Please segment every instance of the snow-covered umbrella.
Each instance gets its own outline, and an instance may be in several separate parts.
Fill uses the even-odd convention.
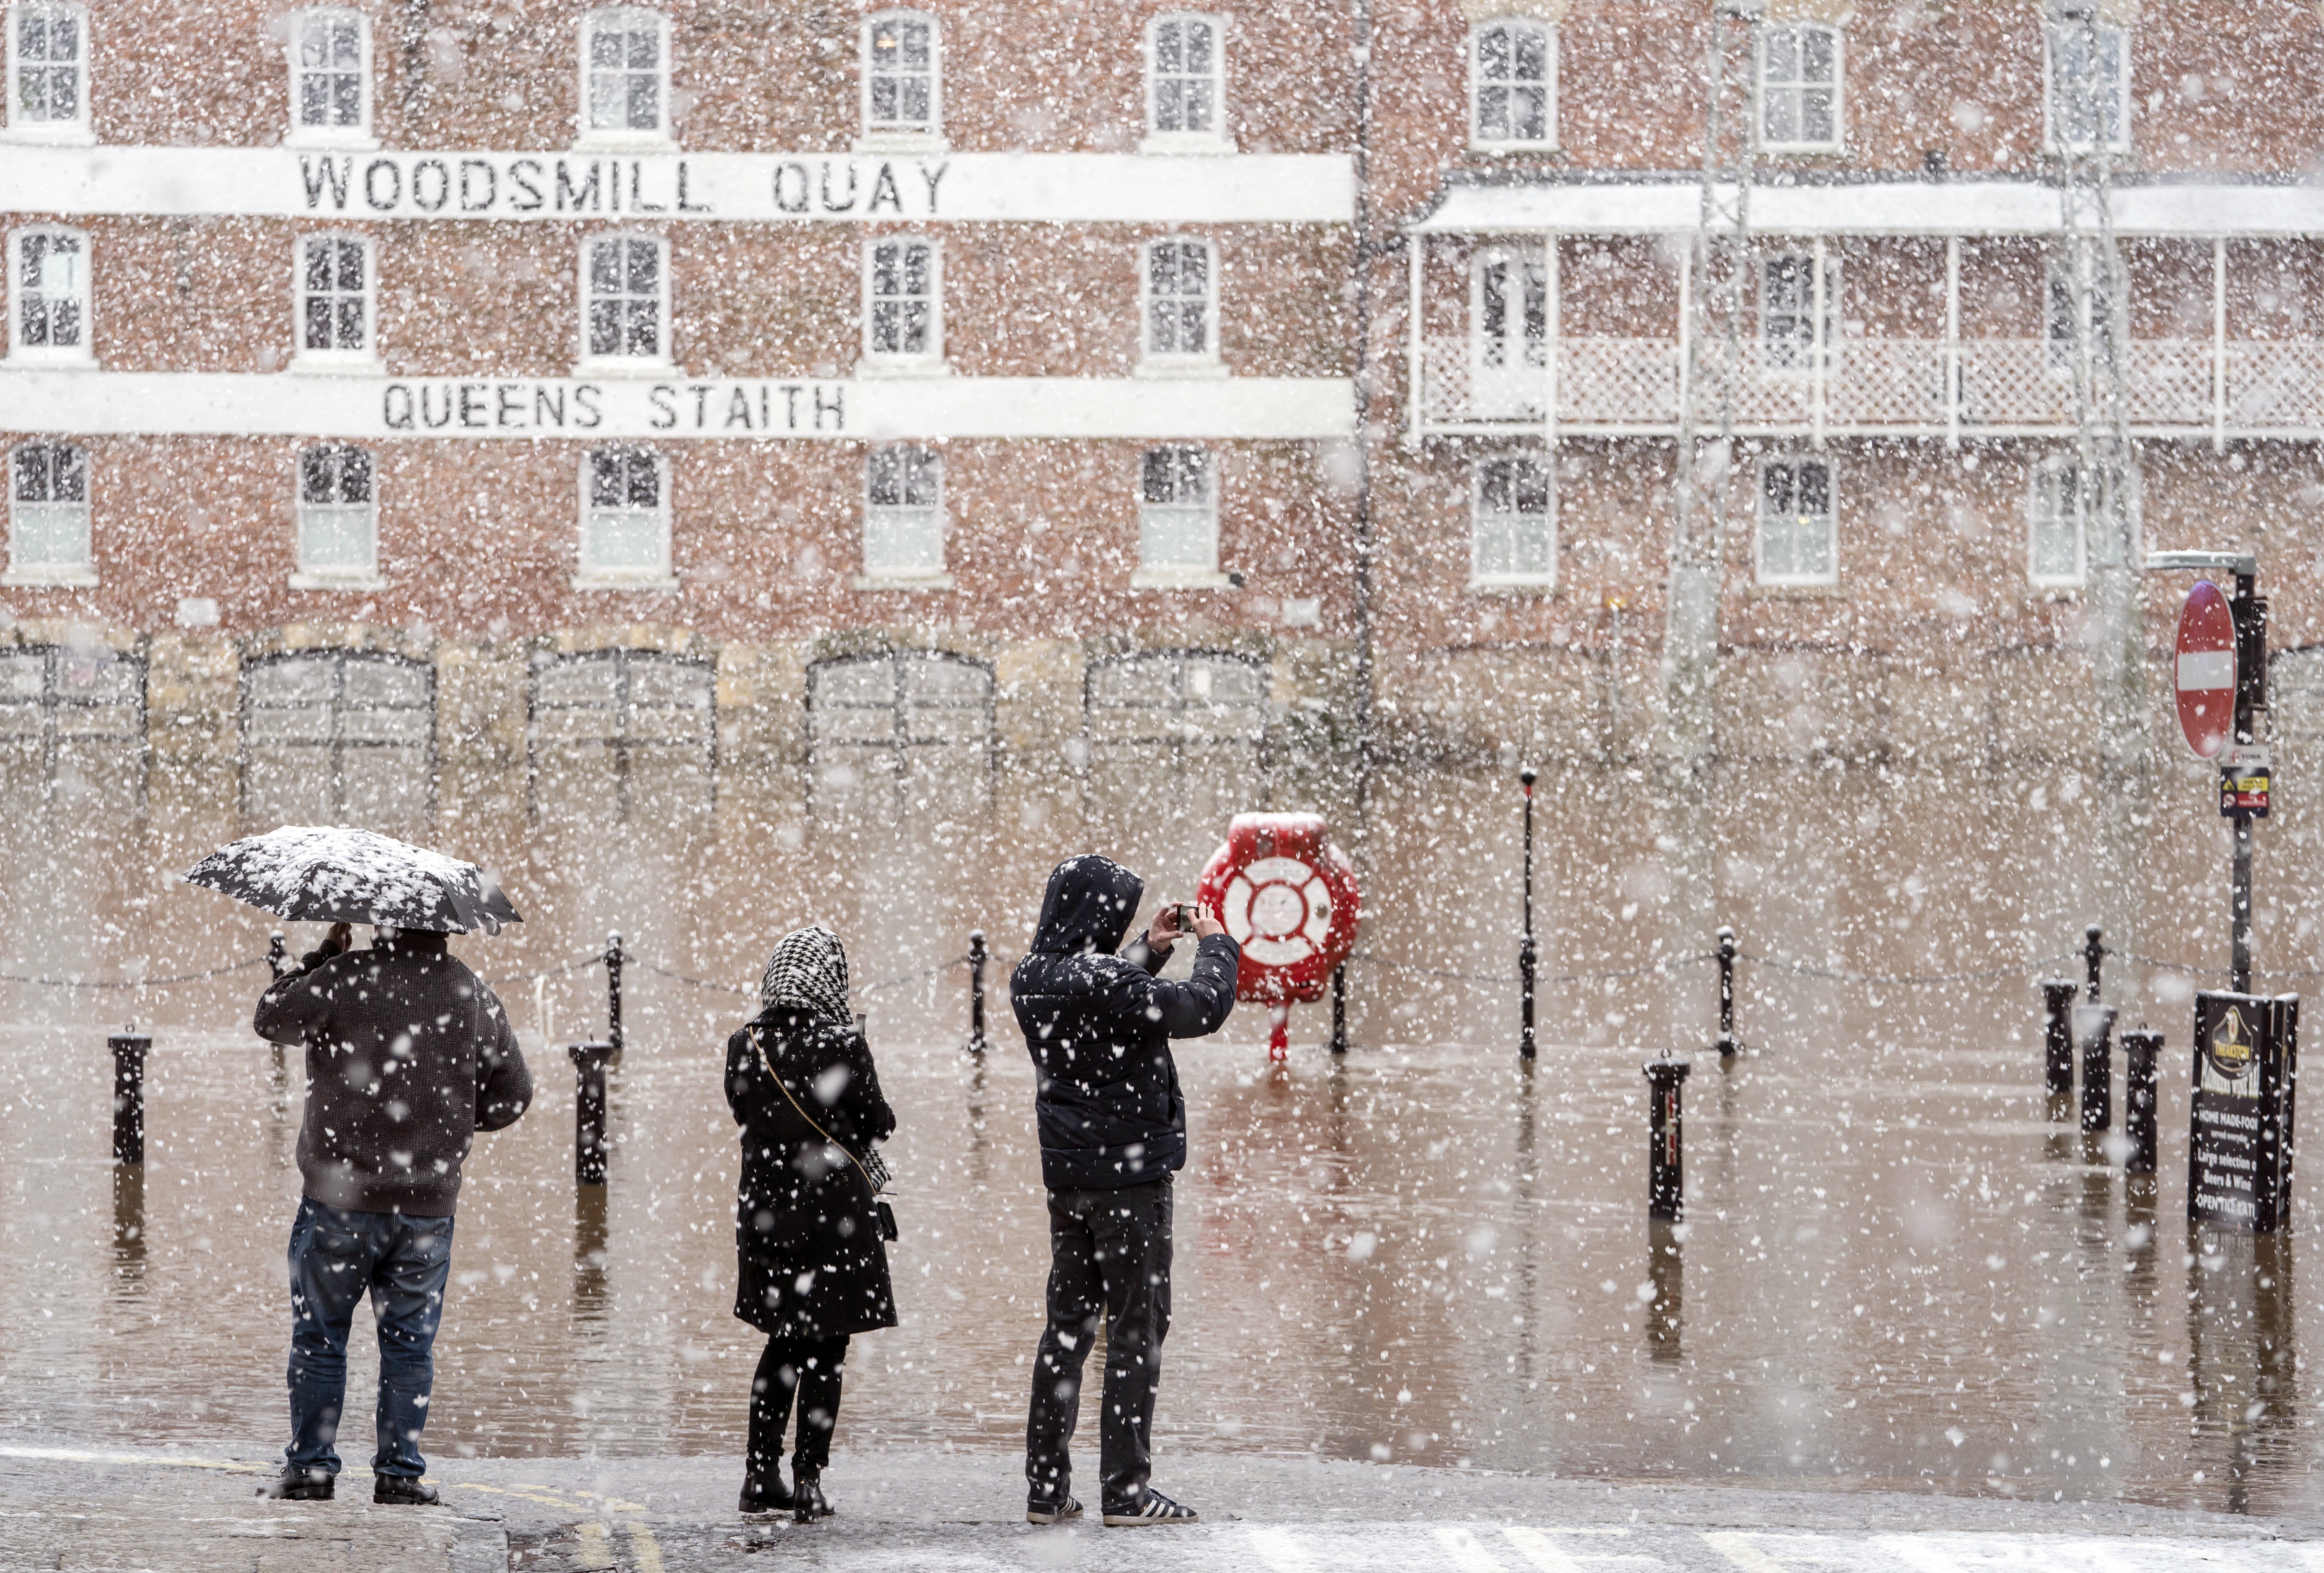
[[[238,840],[208,856],[184,877],[290,921],[359,923],[389,928],[465,933],[481,929],[489,933],[522,920],[496,883],[475,865],[370,831],[348,828],[288,827]]]

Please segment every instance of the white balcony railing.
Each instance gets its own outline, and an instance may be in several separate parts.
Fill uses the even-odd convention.
[[[1747,344],[1738,376],[1701,375],[1694,392],[1701,421],[1716,423],[1722,384],[1732,389],[1734,424],[1747,432],[1945,435],[2039,434],[2070,429],[2077,419],[2070,372],[2046,341],[1856,338],[1834,344],[1820,376],[1814,365],[1772,365],[1765,346]],[[1550,430],[1587,436],[1674,432],[1679,413],[1679,344],[1673,338],[1564,338],[1554,342],[1554,376],[1543,342],[1519,347],[1524,365],[1495,365],[1482,340],[1434,336],[1420,345],[1417,431],[1425,435]],[[2324,439],[2324,341],[2134,340],[2125,378],[2133,430],[2175,436],[2302,436]],[[1554,390],[1554,420],[1546,407]]]

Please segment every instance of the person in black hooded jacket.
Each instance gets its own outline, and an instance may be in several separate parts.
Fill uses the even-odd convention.
[[[1100,1459],[1104,1522],[1112,1527],[1193,1522],[1198,1515],[1150,1487],[1150,1424],[1169,1319],[1173,1173],[1186,1161],[1185,1107],[1168,1041],[1216,1032],[1232,1009],[1240,950],[1208,913],[1197,917],[1198,954],[1187,982],[1163,982],[1155,976],[1179,938],[1175,906],[1161,909],[1146,935],[1114,955],[1139,909],[1144,882],[1107,857],[1084,854],[1052,871],[1033,942],[1011,976],[1011,1001],[1037,1070],[1037,1113],[1052,1242],[1047,1325],[1036,1359],[1027,1437],[1028,1522],[1050,1524],[1081,1516],[1070,1489],[1070,1452],[1084,1360],[1103,1314],[1108,1330]]]

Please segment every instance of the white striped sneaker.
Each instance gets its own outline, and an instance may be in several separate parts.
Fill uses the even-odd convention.
[[[1148,1487],[1136,1510],[1122,1512],[1109,1510],[1103,1514],[1103,1523],[1109,1527],[1137,1527],[1173,1524],[1189,1524],[1200,1522],[1195,1511],[1174,1501]]]
[[[1026,1518],[1028,1523],[1047,1525],[1079,1519],[1084,1513],[1083,1504],[1068,1494],[1062,1501],[1039,1497],[1028,1497]]]

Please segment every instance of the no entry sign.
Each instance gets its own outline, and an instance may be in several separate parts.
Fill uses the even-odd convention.
[[[2236,686],[2236,633],[2234,615],[2227,597],[2209,580],[2199,580],[2189,594],[2178,623],[2175,666],[2178,717],[2187,742],[2195,754],[2206,759],[2216,758],[2231,739]]]

